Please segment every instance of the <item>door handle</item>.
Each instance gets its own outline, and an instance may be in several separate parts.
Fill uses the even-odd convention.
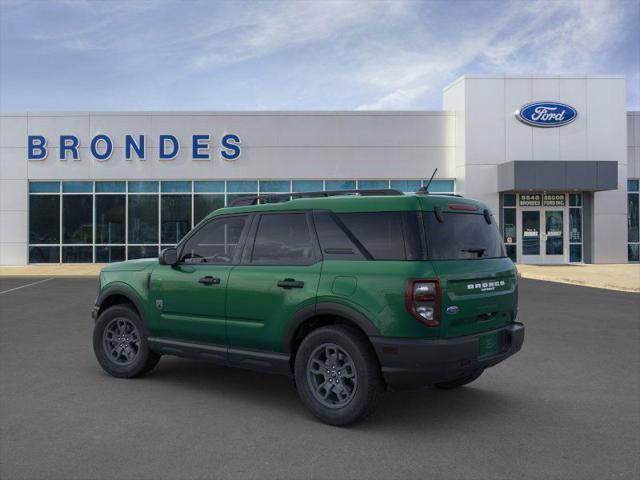
[[[204,276],[199,279],[198,282],[202,284],[207,285],[220,284],[220,278],[215,277],[211,276]]]
[[[290,278],[286,278],[286,279],[278,281],[277,286],[281,288],[287,289],[296,288],[303,288],[304,286],[304,282],[302,281],[298,281],[294,279]]]

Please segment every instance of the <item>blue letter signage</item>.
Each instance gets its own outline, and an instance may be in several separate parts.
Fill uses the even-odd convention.
[[[539,127],[558,127],[572,122],[577,117],[577,111],[572,107],[566,104],[555,102],[534,102],[523,106],[515,112],[516,118],[522,122],[529,125]]]
[[[92,157],[101,162],[106,162],[111,158],[116,148],[112,139],[108,134],[101,133],[92,137],[89,142],[89,151]],[[146,158],[147,143],[146,134],[124,134],[124,159],[130,162],[136,157],[143,162]],[[207,133],[191,134],[191,158],[195,161],[208,161],[212,158],[210,152],[213,148],[212,144],[214,137]],[[233,161],[239,158],[241,154],[241,138],[236,134],[225,134],[219,139],[218,146],[220,150],[219,158],[228,161]],[[180,153],[181,147],[179,138],[171,134],[162,134],[158,136],[158,159],[168,161],[177,158]],[[47,139],[44,135],[28,135],[27,144],[27,155],[29,161],[41,161],[46,159],[48,154]],[[80,140],[77,135],[59,135],[59,159],[65,161],[69,156],[77,161],[81,161],[79,156]]]

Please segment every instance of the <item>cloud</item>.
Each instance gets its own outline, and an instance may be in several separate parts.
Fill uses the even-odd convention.
[[[356,107],[360,109],[406,107],[421,96],[421,85],[443,85],[443,77],[450,81],[462,73],[600,73],[602,56],[620,40],[620,26],[624,21],[625,12],[615,2],[607,0],[589,2],[566,0],[562,2],[513,2],[504,5],[489,26],[484,22],[472,17],[461,18],[456,30],[447,32],[446,41],[432,41],[422,48],[400,41],[376,48],[377,54],[365,54],[355,77],[362,85],[378,90],[379,98]],[[435,32],[439,30],[436,20],[422,25],[424,30]]]
[[[356,110],[387,110],[410,109],[415,109],[416,101],[428,91],[429,87],[425,84],[424,86],[402,89],[397,89],[379,99],[376,102],[368,104],[364,104],[357,107]]]
[[[25,1],[0,0],[0,98],[3,108],[24,109],[27,104],[37,109],[56,107],[86,109],[222,108],[321,109],[439,109],[442,87],[463,73],[626,73],[629,87],[628,101],[638,109],[640,66],[639,2],[635,0],[491,0],[423,1],[401,0],[361,1],[338,0],[310,1],[197,1],[144,0],[103,2],[87,0]]]

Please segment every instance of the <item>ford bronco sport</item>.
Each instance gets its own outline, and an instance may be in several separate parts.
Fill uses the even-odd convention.
[[[234,366],[290,375],[304,404],[323,422],[342,426],[370,415],[385,390],[433,386],[450,390],[472,382],[488,369],[521,349],[525,327],[517,321],[517,281],[515,267],[507,255],[491,212],[480,202],[452,195],[404,194],[391,190],[289,194],[274,202],[257,196],[237,199],[234,206],[213,211],[174,248],[165,248],[158,259],[143,259],[111,264],[100,272],[99,293],[92,315],[95,320],[93,346],[100,365],[112,376],[130,378],[149,372],[164,354],[200,358]]]

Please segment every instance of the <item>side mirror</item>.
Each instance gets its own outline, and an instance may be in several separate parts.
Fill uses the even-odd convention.
[[[169,247],[162,250],[159,256],[159,261],[160,265],[168,265],[173,266],[178,263],[177,249],[174,247]]]

